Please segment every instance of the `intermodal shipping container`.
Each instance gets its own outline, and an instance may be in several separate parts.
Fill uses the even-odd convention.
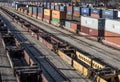
[[[78,22],[72,21],[71,24],[71,28],[76,31],[79,30],[80,30],[80,23]]]
[[[44,9],[44,15],[51,16],[52,14],[52,10],[48,9]]]
[[[91,9],[91,17],[100,18],[102,17],[102,10],[100,9]]]
[[[74,7],[74,11],[80,12],[80,7]]]
[[[64,24],[64,20],[55,18],[52,18],[51,22],[55,25],[57,26],[62,25]]]
[[[44,15],[44,8],[42,7],[38,7],[38,17],[36,18],[41,19],[43,19]]]
[[[73,6],[67,6],[67,11],[72,11],[73,13]]]
[[[62,19],[66,19],[66,13],[63,11],[52,10],[52,18]]]
[[[44,12],[44,8],[42,7],[38,7],[38,15],[39,13],[43,14]]]
[[[38,8],[37,7],[33,7],[33,17],[37,17],[38,13]]]
[[[70,28],[70,21],[65,21],[65,26],[66,28]]]
[[[51,20],[51,17],[47,15],[44,15],[44,19]]]
[[[55,9],[55,5],[51,5],[51,10],[54,10]]]
[[[31,6],[29,6],[29,15],[32,16],[33,14],[33,7]]]
[[[118,18],[120,18],[120,11],[118,11]]]
[[[60,10],[60,5],[55,5],[55,10]]]
[[[51,3],[47,4],[47,8],[50,9],[51,9],[51,4],[49,4]]]
[[[67,15],[72,15],[74,13],[71,11],[67,11]]]
[[[81,8],[81,15],[84,16],[90,16],[91,9],[89,8]]]
[[[79,17],[77,16],[81,16],[80,15],[81,8],[79,7],[74,7],[74,10],[73,15]]]
[[[105,19],[100,18],[98,19],[99,18],[87,17],[81,16],[81,25],[82,29],[85,28],[86,28],[86,33],[87,31],[89,35],[95,36],[98,37],[103,37],[104,35]],[[81,31],[85,32],[82,30],[81,30]],[[88,28],[88,29],[87,30],[87,28]],[[89,30],[90,31],[88,31],[88,30]]]
[[[60,11],[66,11],[66,6],[60,6]]]
[[[103,18],[116,19],[118,18],[118,11],[110,10],[103,10],[102,13],[102,18]]]
[[[45,8],[47,7],[47,2],[45,2],[43,3]]]
[[[108,19],[106,19],[105,24],[105,40],[110,42],[116,44],[120,45],[120,21]]]

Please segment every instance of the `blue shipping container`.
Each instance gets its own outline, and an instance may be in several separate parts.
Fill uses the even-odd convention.
[[[90,16],[90,8],[81,8],[81,15],[84,16]]]
[[[44,2],[44,7],[47,7],[47,2]]]
[[[38,7],[38,13],[44,14],[43,13],[44,8],[42,7]]]
[[[70,21],[65,21],[65,26],[66,28],[70,28],[71,24],[70,26]]]
[[[37,7],[33,7],[33,13],[37,13]]]
[[[118,15],[118,11],[110,10],[103,10],[102,13],[102,18],[104,18],[115,19],[119,18],[117,17]]]
[[[91,9],[91,14],[102,14],[102,10],[98,9]]]
[[[80,7],[74,7],[74,11],[76,11],[80,12]]]

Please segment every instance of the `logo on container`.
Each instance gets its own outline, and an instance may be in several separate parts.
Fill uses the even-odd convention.
[[[85,9],[82,11],[85,13],[88,11]]]
[[[105,14],[110,15],[110,12],[106,11],[105,10]]]

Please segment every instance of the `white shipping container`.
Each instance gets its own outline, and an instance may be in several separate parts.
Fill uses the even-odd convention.
[[[114,32],[112,33],[120,34],[120,21],[107,19],[105,21],[105,31]]]
[[[118,18],[120,18],[120,11],[118,11]]]
[[[105,21],[104,19],[99,18],[99,19],[91,17],[89,17],[81,16],[81,26],[83,26],[93,29],[98,29],[99,27],[99,30],[103,30],[104,29]]]

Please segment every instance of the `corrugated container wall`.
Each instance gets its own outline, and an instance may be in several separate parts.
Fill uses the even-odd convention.
[[[91,17],[100,18],[102,18],[102,10],[100,9],[91,9]]]
[[[55,5],[55,10],[60,10],[60,5]]]
[[[105,41],[106,41],[110,43],[112,43],[112,45],[119,46],[120,46],[120,21],[108,19],[106,19],[105,24]]]
[[[87,17],[81,16],[81,26],[83,26],[94,29],[103,30],[104,30],[105,24],[105,19],[100,18],[100,19],[95,18],[91,17]]]
[[[120,21],[108,19],[106,19],[105,22],[105,30],[111,32],[118,34],[120,34]]]
[[[79,7],[74,7],[74,8],[73,12],[74,10],[73,15],[76,16],[80,16],[80,14],[81,8]]]
[[[120,18],[120,11],[118,11],[118,18]]]
[[[47,8],[50,9],[51,8],[51,4],[49,3],[47,3]]]
[[[33,13],[36,14],[38,13],[38,8],[37,7],[33,7]]]
[[[63,19],[67,18],[66,17],[66,13],[63,11],[52,10],[52,18]]]
[[[49,9],[44,9],[44,15],[51,16],[51,10]]]
[[[72,15],[73,13],[73,6],[67,6],[67,15]]]
[[[89,8],[81,8],[81,15],[84,16],[90,16],[91,9]]]
[[[44,10],[44,8],[42,7],[38,7],[38,13],[39,13],[43,14]]]
[[[33,12],[33,10],[32,6],[29,6],[29,12]]]
[[[70,28],[70,21],[65,21],[65,26],[66,28]]]
[[[47,7],[47,2],[45,2],[43,3],[45,8]]]
[[[102,13],[102,18],[103,18],[116,19],[118,18],[118,12],[113,10],[103,10]]]

